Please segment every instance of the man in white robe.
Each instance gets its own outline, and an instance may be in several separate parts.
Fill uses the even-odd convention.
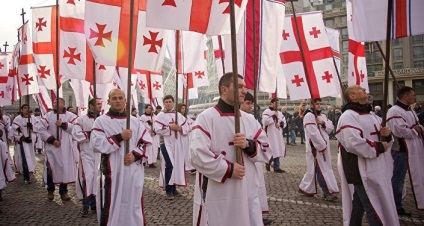
[[[41,139],[40,135],[37,133],[36,135],[35,148],[39,155],[40,153],[41,155],[43,148],[44,150],[44,143]],[[39,122],[42,118],[41,112],[39,108],[36,108],[34,111],[34,116]]]
[[[281,169],[280,164],[280,157],[284,158],[285,156],[286,149],[283,136],[283,129],[287,126],[284,122],[286,121],[283,114],[277,110],[279,103],[278,98],[271,99],[269,108],[264,110],[262,117],[262,124],[267,135],[269,139],[271,149],[273,150],[273,157],[272,161],[266,166],[266,170],[270,172],[270,166],[273,161],[273,168],[275,173],[285,173],[285,171]]]
[[[15,117],[11,126],[11,134],[13,134],[14,139],[17,144],[15,147],[15,153],[19,155],[15,155],[15,162],[17,166],[17,169],[22,169],[21,173],[23,174],[25,184],[31,184],[30,174],[34,174],[36,165],[35,158],[34,144],[36,139],[36,135],[34,131],[34,126],[38,120],[29,113],[29,104],[23,104],[20,109],[21,109],[21,114]]]
[[[48,193],[47,197],[49,201],[54,199],[55,184],[59,184],[59,193],[63,201],[69,201],[70,199],[68,192],[67,185],[71,183],[75,183],[77,169],[75,156],[74,155],[72,134],[73,124],[77,117],[76,115],[66,110],[65,105],[65,100],[59,97],[59,101],[55,100],[54,103],[54,110],[47,113],[37,125],[41,139],[46,142],[45,152],[46,164],[46,179]],[[56,137],[58,133],[60,137]],[[57,109],[60,111],[57,114]],[[59,121],[57,118],[59,114]]]
[[[393,192],[398,215],[409,216],[412,214],[405,210],[402,205],[402,192],[404,188],[404,184],[407,171],[409,168],[409,172],[412,190],[413,191],[417,209],[424,210],[424,163],[423,126],[419,124],[418,118],[410,106],[415,103],[415,92],[411,87],[405,86],[398,90],[397,95],[398,100],[393,107],[388,110],[387,120],[387,124],[390,128],[394,136],[394,143],[392,149],[392,156],[394,161],[394,165],[392,181]]]
[[[165,163],[165,167],[162,167],[162,171],[159,181],[164,183],[167,199],[172,200],[176,196],[182,195],[177,191],[176,186],[187,186],[187,182],[185,176],[185,171],[184,164],[185,156],[183,152],[183,137],[187,136],[189,131],[189,127],[185,118],[182,114],[173,111],[174,99],[171,95],[166,95],[163,100],[164,102],[165,111],[159,113],[156,118],[154,125],[155,132],[164,138],[164,142],[161,146],[161,152]],[[177,113],[178,120],[175,119]],[[163,174],[165,178],[163,179]]]
[[[7,144],[10,142],[8,141],[12,139],[8,137],[10,130],[10,123],[11,125],[10,119],[8,116],[3,114],[3,109],[4,108],[0,107],[0,129],[3,133],[3,134],[0,138],[3,141]]]
[[[11,160],[10,158],[8,145],[4,141],[0,140],[0,168],[1,166],[0,173],[0,201],[2,201],[3,200],[2,195],[2,190],[7,187],[7,183],[11,182],[15,180],[15,175],[11,166]],[[0,133],[0,138],[3,134],[1,130]]]
[[[77,197],[83,200],[83,207],[80,213],[82,217],[87,217],[89,208],[94,211],[96,210],[97,179],[100,161],[100,153],[94,152],[92,144],[90,141],[90,134],[91,134],[95,118],[99,117],[99,112],[101,111],[102,103],[101,99],[91,99],[88,104],[89,108],[87,114],[78,117],[74,124],[72,135],[77,144],[79,154],[78,175],[76,189]]]
[[[343,113],[339,120],[336,135],[340,147],[338,159],[338,166],[342,187],[343,225],[361,225],[363,216],[365,211],[370,225],[389,225],[394,226],[399,225],[399,221],[395,205],[391,183],[391,179],[393,170],[393,160],[390,151],[390,147],[392,144],[389,127],[381,127],[381,118],[372,113],[372,106],[368,104],[368,96],[364,89],[359,86],[355,85],[349,87],[345,90],[344,97],[347,102],[342,109]]]
[[[156,168],[157,158],[158,154],[159,142],[159,137],[156,133],[154,129],[153,125],[156,119],[156,115],[153,113],[153,109],[152,105],[146,103],[145,108],[145,112],[139,118],[141,122],[142,122],[144,126],[149,132],[152,139],[152,146],[151,151],[150,153],[146,153],[147,159],[147,163],[150,168]]]
[[[303,123],[305,131],[306,145],[306,162],[307,170],[299,186],[299,191],[310,197],[317,193],[316,184],[317,180],[323,192],[324,201],[334,201],[338,198],[332,194],[339,193],[337,182],[332,168],[330,146],[329,134],[333,131],[334,127],[332,121],[329,120],[325,114],[321,114],[321,99],[318,98],[314,100],[314,108],[311,103],[311,108],[304,112]],[[317,116],[314,115],[313,108],[316,110]]]
[[[244,80],[239,76],[238,87],[234,87],[232,73],[227,73],[220,78],[219,85],[220,98],[217,105],[202,112],[196,119],[190,139],[190,148],[191,162],[197,171],[195,189],[193,211],[193,225],[207,225],[218,226],[222,225],[243,226],[263,225],[261,208],[258,196],[258,172],[254,162],[268,163],[273,152],[269,148],[268,138],[260,126],[259,122],[244,112],[240,110],[240,133],[234,134],[234,89],[238,90],[239,103],[243,102],[246,91]],[[236,147],[242,150],[241,160],[243,164],[236,163]]]
[[[109,94],[108,103],[111,107],[107,113],[97,118],[94,123],[91,135],[91,141],[95,152],[101,153],[101,176],[104,180],[100,179],[99,184],[101,185],[97,197],[97,206],[101,206],[101,211],[98,211],[98,220],[101,225],[145,225],[143,205],[143,196],[144,170],[143,161],[146,157],[146,149],[150,149],[152,140],[148,131],[136,117],[130,117],[130,129],[126,129],[127,114],[125,110],[126,99],[123,91],[118,89],[113,89]],[[127,154],[125,148],[125,142],[129,142],[129,149]]]

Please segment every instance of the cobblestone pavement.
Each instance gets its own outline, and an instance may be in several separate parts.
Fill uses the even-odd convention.
[[[270,212],[265,218],[273,220],[273,225],[342,225],[341,197],[334,203],[323,201],[321,189],[317,195],[311,198],[298,194],[298,186],[306,170],[305,161],[304,146],[299,144],[295,146],[287,146],[287,157],[282,161],[282,167],[288,173],[280,174],[266,171],[265,176]],[[69,186],[69,194],[74,198],[68,202],[62,202],[56,190],[54,201],[47,201],[46,196],[47,192],[41,183],[43,156],[36,154],[38,172],[30,185],[25,185],[22,176],[18,175],[16,180],[7,187],[3,192],[4,201],[0,202],[0,210],[4,213],[0,214],[0,225],[97,225],[96,216],[92,213],[88,218],[82,218],[79,214],[82,205],[74,196],[74,185]],[[144,192],[144,203],[147,225],[191,225],[192,219],[192,211],[194,175],[187,174],[189,186],[179,188],[183,195],[173,200],[166,200],[164,193],[158,185],[159,168],[146,168]],[[406,209],[412,212],[412,218],[401,217],[401,225],[424,225],[424,213],[416,210],[408,180],[407,185],[407,195],[403,203]],[[339,177],[336,169],[337,153],[333,151],[332,160],[333,168],[339,182]],[[331,141],[331,149],[336,151],[336,141]],[[363,225],[367,225],[365,219]]]

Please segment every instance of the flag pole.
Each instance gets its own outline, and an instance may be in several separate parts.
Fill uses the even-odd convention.
[[[301,40],[295,40],[298,41],[299,47],[301,54],[303,65],[305,73],[306,83],[307,81],[309,91],[311,96],[311,101],[312,107],[313,105],[312,111],[316,119],[317,117],[317,113],[315,107],[315,102],[314,98],[312,94],[312,90],[310,85],[311,83],[309,77],[309,71],[307,70],[303,48]],[[300,39],[300,34],[294,5],[293,0],[290,0],[293,12],[294,21],[298,38]],[[323,154],[323,160],[326,161],[326,159],[324,153]]]
[[[386,42],[386,51],[385,70],[384,83],[383,94],[382,125],[384,127],[386,126],[387,112],[388,89],[389,75],[389,71],[390,67],[389,63],[390,57],[390,48],[391,28],[391,18],[392,12],[393,0],[389,0],[388,2],[387,17],[387,21]]]
[[[175,53],[175,57],[176,73],[175,82],[176,86],[175,103],[175,124],[179,125],[178,124],[178,114],[177,110],[178,98],[178,89],[179,91],[178,82],[178,72],[179,66],[178,68],[179,60],[178,58],[179,56],[180,35],[180,31],[176,29],[175,34],[176,42]],[[175,131],[175,137],[177,140],[178,135],[177,131]]]
[[[380,44],[376,40],[375,44],[376,43],[379,50],[385,63],[388,65],[389,65],[389,71],[398,89],[400,89],[400,85],[394,75],[394,73],[390,65],[388,60],[383,52],[383,51]]]
[[[224,60],[225,54],[224,50],[223,49],[222,40],[222,36],[219,35],[218,37],[218,41],[219,49],[221,57],[221,60],[223,72],[224,75],[226,73],[225,68]]]
[[[232,59],[233,76],[234,98],[234,105],[235,129],[235,133],[239,133],[240,131],[240,117],[239,113],[238,80],[237,55],[236,35],[235,12],[235,4],[234,0],[230,0],[230,15],[231,37]],[[242,155],[241,150],[240,148],[236,148],[236,162],[239,164],[243,164],[242,161]]]
[[[127,89],[126,110],[126,129],[130,129],[131,108],[131,88],[132,78],[131,80],[132,75],[131,74],[133,66],[132,63],[133,57],[132,59],[133,51],[133,46],[132,44],[133,38],[134,8],[134,0],[130,0],[130,14],[129,35],[129,45],[128,54],[129,54],[128,59],[128,63],[127,84]],[[129,140],[125,140],[125,153],[127,154],[129,151],[129,147],[130,145]]]
[[[253,23],[252,27],[253,33],[253,46],[252,44],[253,52],[253,81],[254,87],[253,91],[254,95],[254,116],[256,120],[257,118],[257,77],[256,58],[256,31],[255,4],[255,0],[251,0],[252,4],[252,17]]]
[[[22,22],[23,28],[22,26],[23,32],[27,32],[29,31],[25,31],[25,17],[26,11],[25,13],[24,8],[22,8],[21,11]],[[27,106],[28,104],[28,112],[30,108],[30,100],[29,96],[31,95],[28,94],[29,92],[29,88],[30,87],[26,86],[27,90],[26,101]],[[29,113],[28,119],[28,123],[32,122],[30,120],[31,116]],[[30,131],[30,130],[28,126],[27,128],[28,130],[28,135]],[[20,103],[20,108],[21,106],[21,101]]]
[[[337,76],[339,81],[340,89],[341,87],[341,92],[342,100],[345,101],[343,98],[344,89],[341,79],[338,67],[337,66],[334,55],[332,55],[333,63],[335,67]]]
[[[55,59],[56,63],[56,74],[55,72],[56,80],[56,100],[57,120],[59,120],[59,82],[60,84],[59,77],[59,5],[58,0],[56,0],[56,13],[55,18],[56,22],[55,27],[56,25],[56,51],[56,55]],[[56,139],[59,140],[59,126],[57,126],[57,128]]]

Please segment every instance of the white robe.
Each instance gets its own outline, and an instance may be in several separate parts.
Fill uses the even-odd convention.
[[[286,153],[286,149],[284,141],[283,133],[283,129],[287,126],[285,122],[286,121],[284,115],[280,112],[278,110],[278,116],[277,120],[274,119],[275,111],[268,108],[268,109],[264,110],[263,114],[262,115],[262,123],[265,131],[269,139],[269,143],[271,148],[273,151],[273,156],[274,158],[281,157],[285,157]],[[284,122],[284,127],[277,127],[276,125],[280,123],[280,122]]]
[[[59,128],[59,135],[60,147],[55,147],[54,145],[47,142],[56,138],[57,134],[57,127],[56,125],[57,117],[55,110],[47,113],[37,125],[41,139],[46,142],[45,153],[46,164],[49,166],[52,171],[53,184],[67,184],[75,182],[77,170],[76,160],[74,155],[72,134],[73,124],[77,117],[74,113],[66,111],[58,116],[60,120],[67,125],[66,129]],[[48,180],[46,176],[44,180]]]
[[[11,126],[11,132],[15,141],[15,146],[14,159],[16,168],[19,173],[23,174],[23,162],[22,149],[23,149],[28,168],[29,173],[35,173],[35,169],[36,165],[35,157],[34,144],[35,146],[37,128],[35,126],[38,121],[34,116],[31,116],[30,121],[33,126],[33,131],[29,130],[27,126],[28,118],[21,117],[23,115],[18,115],[14,120]],[[20,145],[18,142],[22,136],[31,137],[32,141],[31,143],[27,143],[23,141]],[[19,127],[20,132],[17,131]]]
[[[177,139],[175,136],[175,132],[170,129],[170,125],[175,122],[175,111],[170,112],[160,112],[157,116],[154,125],[155,130],[158,135],[163,136],[165,145],[171,162],[173,166],[172,174],[170,180],[168,184],[170,185],[187,186],[187,183],[185,175],[185,168],[184,163],[185,159],[183,141],[184,137],[188,136],[189,127],[185,118],[182,114],[178,113],[178,124],[183,129],[179,132],[177,132]],[[162,173],[160,174],[159,185],[163,187],[164,178],[163,177],[165,174],[165,167],[162,167]]]
[[[44,147],[44,143],[41,139],[40,135],[37,132],[36,137],[35,148],[38,149],[43,149]],[[39,121],[40,121],[42,117],[41,115],[39,116],[33,116]]]
[[[94,117],[90,116],[86,114],[81,116],[74,122],[74,126],[72,132],[73,139],[78,143],[77,145],[79,152],[78,176],[77,177],[76,191],[77,197],[80,199],[88,197],[91,195],[96,195],[97,191],[97,181],[98,173],[100,162],[100,154],[93,151],[93,147],[90,141],[90,134],[92,130],[94,122]]]
[[[253,156],[249,157],[243,152],[242,156],[245,168],[245,177],[241,180],[230,178],[231,164],[236,161],[235,149],[232,143],[234,138],[234,118],[233,114],[227,113],[221,113],[217,107],[212,107],[201,113],[196,119],[190,139],[190,150],[191,162],[197,171],[195,189],[193,211],[193,225],[208,225],[217,226],[226,225],[239,226],[262,225],[262,213],[258,193],[259,182],[255,162],[267,163],[270,159],[272,155],[272,151],[269,146],[268,138],[256,120],[245,112],[241,112],[240,123],[240,129],[241,133],[245,134],[246,138],[254,141],[256,146],[256,152]],[[203,176],[208,177],[208,182],[205,201],[202,197],[202,190]]]
[[[187,118],[187,122],[189,129],[188,135],[187,136],[183,136],[183,150],[185,153],[185,169],[186,171],[190,171],[195,169],[192,165],[190,161],[189,149],[190,147],[190,132],[191,132],[194,121],[190,118]]]
[[[3,131],[3,134],[1,138],[2,140],[3,141],[7,143],[7,141],[6,137],[9,136],[10,128],[10,118],[8,116],[4,115],[0,119],[0,130]],[[11,139],[10,137],[7,138]]]
[[[325,124],[325,129],[321,125],[317,128],[315,117],[313,113],[307,113],[304,117],[303,122],[305,130],[306,150],[306,162],[307,170],[299,186],[299,189],[306,194],[317,194],[317,184],[315,170],[316,163],[322,174],[326,185],[330,194],[338,193],[339,191],[336,179],[332,168],[329,135],[334,129],[333,123],[327,119],[326,115],[322,114],[318,116]],[[311,141],[317,152],[316,159],[313,155],[311,145]],[[323,155],[325,155],[325,162],[323,156]]]
[[[0,168],[1,166],[0,173],[0,189],[4,189],[7,185],[8,182],[11,182],[15,180],[15,175],[11,166],[11,159],[9,159],[9,151],[8,147],[6,143],[2,141],[0,141]]]
[[[377,156],[377,152],[374,143],[379,141],[379,136],[375,132],[376,128],[380,128],[381,122],[381,118],[372,113],[365,114],[356,112],[352,110],[346,110],[341,116],[339,120],[337,129],[336,136],[341,145],[349,152],[358,156],[358,165],[363,184],[373,208],[376,212],[383,225],[390,225],[392,226],[399,225],[399,221],[395,205],[392,188],[391,181],[393,169],[393,160],[390,151],[390,147],[394,141],[389,143],[388,151]],[[349,225],[351,215],[353,191],[349,187],[345,175],[340,151],[339,150],[338,161],[338,167],[341,180],[342,188],[343,225]]]
[[[387,124],[390,128],[394,136],[399,137],[404,139],[406,145],[408,160],[408,167],[412,189],[417,209],[424,210],[424,138],[419,134],[416,131],[413,127],[418,124],[418,119],[414,111],[409,110],[407,111],[400,107],[395,105],[389,109],[387,117]]]
[[[95,152],[101,153],[101,167],[103,180],[100,183],[102,184],[101,191],[98,191],[96,196],[97,206],[105,209],[107,222],[100,222],[99,218],[102,211],[98,210],[98,220],[101,225],[144,225],[145,222],[142,202],[143,198],[144,169],[142,162],[145,158],[146,149],[150,149],[152,140],[149,133],[139,120],[135,117],[131,117],[130,128],[132,131],[132,137],[129,141],[129,151],[141,158],[128,166],[124,166],[125,146],[125,141],[118,142],[113,135],[121,133],[126,126],[126,116],[112,116],[108,113],[97,118],[94,123],[91,135],[91,140]]]
[[[159,135],[156,135],[153,125],[155,120],[156,120],[156,115],[152,113],[152,115],[150,116],[144,114],[139,117],[139,120],[143,123],[144,127],[148,130],[151,136],[152,140],[152,145],[151,152],[147,153],[146,152],[147,160],[147,164],[153,164],[157,162],[157,158],[159,145]],[[148,125],[150,124],[146,122],[149,121],[151,122],[151,125]]]

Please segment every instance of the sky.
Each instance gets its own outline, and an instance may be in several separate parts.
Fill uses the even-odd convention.
[[[8,52],[12,51],[13,45],[17,43],[17,30],[22,24],[21,9],[22,11],[22,7],[26,13],[25,16],[25,20],[31,20],[31,7],[43,6],[48,5],[52,5],[56,4],[56,0],[7,0],[7,3],[3,3],[3,7],[0,7],[0,42],[1,52],[4,52],[4,46],[3,46],[6,41],[10,45],[6,48]]]

